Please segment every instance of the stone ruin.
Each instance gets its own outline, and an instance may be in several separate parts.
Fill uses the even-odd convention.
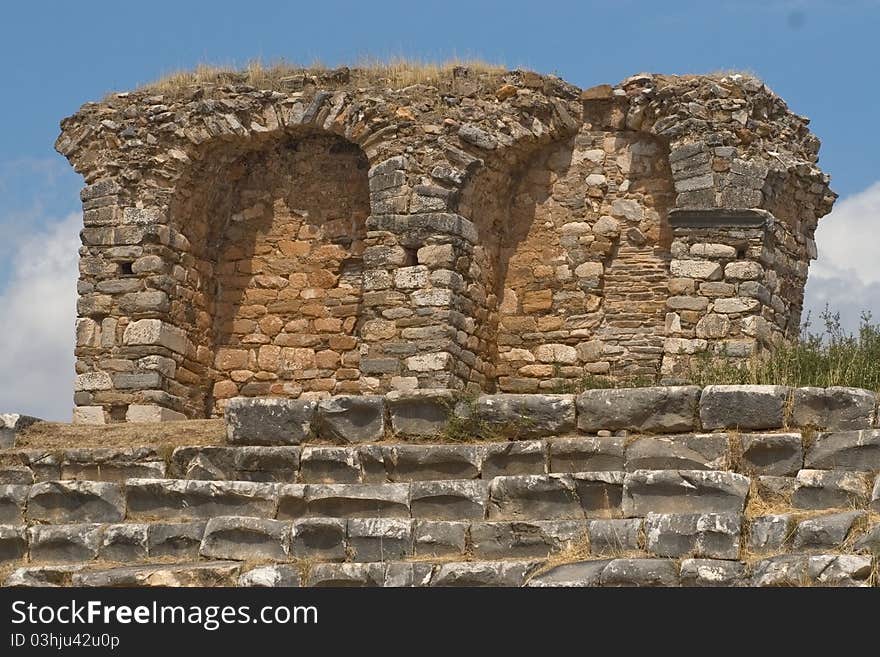
[[[149,89],[112,95],[64,120],[56,147],[85,179],[76,348],[75,421],[86,423],[201,418],[221,414],[231,398],[266,396],[309,399],[435,388],[502,393],[547,393],[571,390],[585,376],[681,381],[694,354],[706,352],[744,358],[798,333],[809,261],[817,256],[813,230],[836,198],[817,165],[819,141],[777,95],[750,75],[675,76],[639,74],[620,83],[583,90],[556,77],[521,71],[490,73],[458,68],[441,84],[395,88],[364,70],[304,71],[284,78],[270,91],[241,84],[213,85],[162,95]]]

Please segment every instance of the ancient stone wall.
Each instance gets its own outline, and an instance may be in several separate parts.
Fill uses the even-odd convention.
[[[707,351],[745,357],[797,333],[815,226],[835,199],[817,166],[818,141],[777,96],[751,76],[634,76],[617,85],[581,90],[557,78],[525,72],[485,73],[456,69],[448,80],[397,88],[367,71],[343,69],[294,73],[269,90],[240,85],[206,86],[160,96],[146,89],[87,104],[64,122],[57,147],[85,178],[77,331],[76,419],[82,423],[192,418],[220,413],[233,396],[321,397],[433,388],[528,392],[568,389],[588,376],[682,378],[693,355]]]

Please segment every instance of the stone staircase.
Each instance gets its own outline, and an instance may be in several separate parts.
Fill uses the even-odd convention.
[[[69,448],[58,450],[10,447],[0,450],[0,571],[6,586],[750,586],[876,586],[880,531],[880,432],[874,428],[877,402],[872,393],[850,389],[791,389],[772,386],[713,386],[589,391],[580,395],[489,395],[460,402],[447,390],[311,401],[237,399],[227,409],[227,435],[215,445]]]

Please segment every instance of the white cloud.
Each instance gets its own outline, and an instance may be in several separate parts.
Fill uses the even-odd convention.
[[[74,373],[75,313],[78,250],[81,217],[77,212],[38,231],[13,237],[16,248],[11,263],[10,274],[0,292],[0,412],[19,412],[54,420],[69,421],[71,415]]]
[[[875,239],[880,223],[880,181],[860,192],[838,201],[832,213],[820,220],[816,235],[819,256],[810,269],[805,297],[805,309],[811,311],[814,329],[820,328],[818,318],[827,303],[832,312],[839,312],[844,328],[854,332],[858,327],[860,315],[863,311],[871,311],[875,320],[880,320],[880,260]]]

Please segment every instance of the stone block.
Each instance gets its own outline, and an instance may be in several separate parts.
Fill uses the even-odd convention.
[[[716,514],[657,514],[649,513],[645,521],[646,549],[655,555],[665,557],[694,557],[716,559],[734,559],[739,558],[741,526],[741,515],[737,513]]]
[[[252,398],[238,397],[230,400],[225,412],[228,440],[231,444],[246,445],[298,445],[311,436],[317,405],[316,401],[275,398]]]
[[[490,482],[488,518],[494,520],[581,519],[585,516],[579,500],[574,480],[568,475],[524,475],[497,477]]]
[[[602,430],[626,430],[665,433],[697,429],[697,407],[701,390],[695,386],[657,386],[659,387],[605,389],[589,390],[577,396],[577,426],[582,431],[592,433]]]
[[[546,520],[527,522],[475,522],[471,524],[470,535],[474,554],[478,559],[546,557],[550,554],[575,545],[588,546],[586,521],[577,520]]]
[[[434,436],[441,433],[446,427],[455,403],[452,391],[441,389],[426,389],[407,391],[393,391],[386,394],[385,398],[394,434],[400,436],[418,437],[423,436]]]
[[[324,561],[344,561],[346,557],[346,521],[338,518],[302,518],[293,521],[292,538],[292,553],[294,557],[301,559],[316,559]]]
[[[617,555],[622,553],[641,549],[642,519],[595,519],[587,521],[587,529],[591,551],[594,555]]]
[[[161,564],[121,567],[102,570],[84,571],[73,573],[71,577],[73,586],[84,587],[227,587],[236,584],[241,568],[241,564],[233,561],[207,561],[205,562],[178,564]]]
[[[739,587],[746,585],[746,567],[742,562],[725,560],[689,558],[682,560],[680,567],[680,584],[684,587]]]
[[[854,430],[818,434],[807,453],[805,463],[805,468],[816,469],[871,471],[875,472],[880,471],[880,430]]]
[[[24,415],[13,413],[6,414],[0,414],[0,449],[14,447],[15,443],[16,434],[23,431],[33,424],[42,420],[32,416]]]
[[[232,515],[259,517],[271,517],[275,515],[278,491],[274,484],[243,482],[147,479],[131,479],[126,483],[125,492],[129,520],[179,520],[208,519],[215,516]]]
[[[347,520],[348,544],[352,554],[352,561],[369,562],[376,562],[404,559],[413,555],[413,529],[411,520],[402,518],[357,518]]]
[[[789,514],[776,514],[756,517],[749,520],[748,539],[748,548],[751,552],[760,553],[771,553],[781,550],[790,540],[792,533],[793,516]]]
[[[411,486],[411,508],[413,517],[437,520],[483,519],[485,517],[489,494],[489,482],[478,480],[445,480],[443,481],[414,481]]]
[[[28,550],[27,527],[23,525],[0,525],[0,566],[5,562],[23,560],[27,554]]]
[[[208,520],[199,552],[202,556],[209,558],[248,561],[268,560],[273,561],[284,561],[289,557],[290,547],[291,523],[277,520],[239,516],[219,516]]]
[[[797,475],[791,504],[796,508],[805,509],[851,508],[864,505],[868,497],[868,485],[864,473],[803,469]]]
[[[534,440],[530,441],[516,441],[488,443],[483,446],[483,454],[481,466],[482,479],[489,480],[497,476],[501,476],[525,474],[544,474],[547,470],[548,449],[545,441]]]
[[[631,472],[638,470],[714,470],[726,468],[729,454],[728,447],[728,437],[724,434],[685,434],[676,436],[641,436],[629,442],[626,448],[626,470]]]
[[[625,517],[643,517],[650,513],[742,513],[751,481],[745,476],[728,472],[689,470],[639,470],[626,475],[624,483],[622,509]]]
[[[198,559],[200,547],[207,523],[203,520],[183,523],[149,523],[147,531],[148,554],[152,558],[170,557],[182,561]]]
[[[748,430],[777,429],[784,426],[784,410],[790,389],[784,386],[760,385],[711,385],[704,388],[700,400],[700,420],[704,429],[739,429]]]
[[[679,570],[677,562],[672,559],[650,559],[635,558],[631,559],[614,559],[601,571],[600,586],[629,587],[673,587],[679,585]]]
[[[550,472],[618,471],[624,469],[624,447],[625,439],[621,437],[574,437],[552,439],[548,440],[549,454],[549,466]]]
[[[791,546],[796,550],[815,550],[840,548],[846,539],[855,522],[860,519],[865,517],[866,513],[860,510],[819,516],[802,520],[796,526]]]
[[[381,563],[320,563],[315,565],[310,569],[307,579],[307,586],[312,587],[379,587],[383,585],[385,578],[385,565]]]
[[[10,525],[24,523],[25,507],[31,487],[26,485],[0,485],[0,524],[6,524]]]
[[[382,396],[370,395],[361,396],[347,395],[320,401],[317,408],[316,427],[318,438],[343,443],[359,443],[382,440],[385,433],[385,401]]]
[[[29,521],[52,523],[69,522],[120,522],[125,518],[126,510],[122,487],[118,484],[102,482],[63,480],[38,483],[31,487],[27,505],[27,517]]]
[[[503,561],[451,562],[440,564],[430,581],[430,587],[521,587],[530,573],[535,570],[540,562],[534,561],[512,561]]]
[[[871,558],[867,556],[855,555],[812,555],[799,554],[772,557],[754,563],[751,568],[750,585],[758,587],[801,586],[812,585],[841,587],[868,586],[872,567]]]
[[[299,568],[292,564],[273,564],[271,565],[258,566],[241,574],[238,579],[237,586],[244,587],[289,588],[302,586],[302,577]]]
[[[838,431],[865,429],[871,428],[874,420],[877,402],[875,394],[870,391],[857,388],[841,387],[824,388],[812,387],[797,388],[793,389],[793,406],[790,424],[799,427],[811,426],[816,428]]]
[[[328,484],[324,485],[312,484],[307,487],[307,513],[311,516],[346,518],[359,517],[410,517],[410,484]]]
[[[362,474],[358,452],[351,449],[339,447],[308,446],[302,449],[300,460],[299,479],[300,483],[360,483],[362,479]]]
[[[145,560],[148,556],[148,525],[137,523],[108,524],[103,530],[99,547],[99,557],[104,560],[130,563]]]
[[[467,535],[471,522],[452,521],[416,520],[413,528],[414,554],[418,557],[441,557],[463,555],[467,546]]]
[[[74,563],[93,560],[98,556],[103,528],[99,523],[82,524],[33,525],[28,530],[28,537],[30,548],[30,559],[34,562]]]
[[[475,413],[477,419],[491,434],[516,439],[528,439],[561,434],[575,430],[575,410],[574,397],[570,395],[512,394],[501,394],[482,395],[476,400]]]
[[[603,472],[589,472],[573,473],[571,477],[575,485],[576,491],[580,505],[586,518],[604,518],[620,516],[625,473],[621,471],[607,471]]]
[[[604,560],[592,560],[566,563],[553,567],[530,578],[526,586],[540,588],[573,587],[579,588],[600,586],[601,574],[612,560],[606,559]]]
[[[773,433],[769,434],[744,434],[740,435],[741,455],[741,468],[744,473],[749,474],[780,476],[796,475],[799,470],[803,467],[804,457],[802,438],[799,433]]]
[[[387,449],[384,461],[389,480],[398,482],[449,479],[474,479],[480,475],[480,465],[481,449],[467,445],[396,445]]]

